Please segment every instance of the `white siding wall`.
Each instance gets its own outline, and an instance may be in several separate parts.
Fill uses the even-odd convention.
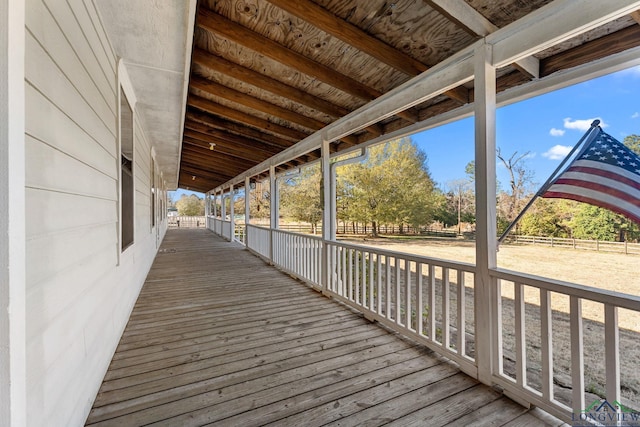
[[[150,164],[151,148],[138,121],[135,128],[135,242],[118,258],[118,213],[117,74],[117,60],[91,0],[26,0],[26,244],[27,376],[28,426],[72,426],[83,425],[156,251],[158,230],[151,230],[150,211]]]

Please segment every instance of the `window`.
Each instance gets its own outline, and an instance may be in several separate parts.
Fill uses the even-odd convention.
[[[121,201],[120,205],[121,235],[121,252],[133,244],[134,240],[134,191],[133,158],[134,146],[133,141],[134,137],[133,132],[133,112],[129,102],[122,88],[120,91],[120,181]]]

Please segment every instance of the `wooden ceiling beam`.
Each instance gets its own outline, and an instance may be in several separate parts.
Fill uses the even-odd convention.
[[[639,24],[640,24],[640,10],[638,10],[633,12],[629,15]]]
[[[336,71],[329,67],[308,58],[271,40],[232,21],[210,10],[201,7],[198,16],[198,25],[207,31],[222,35],[226,39],[255,51],[312,77],[352,95],[368,101],[378,98],[382,93]],[[397,113],[397,115],[413,123],[417,121],[417,112],[406,110]]]
[[[202,133],[189,129],[185,129],[185,139],[189,139],[191,142],[198,141],[202,147],[211,152],[218,152],[242,159],[259,160],[263,160],[275,155],[272,153],[250,148],[252,147],[245,146],[214,138]],[[214,144],[213,149],[211,149],[211,144]]]
[[[190,83],[191,86],[207,93],[244,106],[299,125],[314,131],[322,129],[326,123],[305,116],[238,91],[199,76],[192,76]],[[352,135],[342,138],[352,144],[357,144],[357,138]]]
[[[315,27],[373,57],[379,61],[401,72],[413,77],[431,68],[383,41],[372,36],[358,27],[340,18],[321,6],[307,0],[267,0],[272,4],[285,11],[306,21]],[[463,103],[468,103],[468,91],[463,87],[459,87],[446,92],[446,95]]]
[[[247,149],[269,156],[277,153],[281,150],[277,148],[257,141],[233,134],[215,129],[212,129],[202,124],[186,120],[185,123],[185,130],[195,131],[209,136],[216,145],[221,143],[230,144],[235,147]]]
[[[207,93],[264,113],[283,119],[307,128],[311,130],[316,130],[320,129],[326,125],[326,123],[310,118],[286,109],[277,105],[259,99],[199,76],[192,76],[190,83],[191,86]]]
[[[633,25],[618,31],[588,42],[552,56],[541,61],[541,76],[547,76],[557,71],[574,67],[633,48],[640,46],[640,25]]]
[[[263,156],[254,156],[246,157],[241,153],[235,152],[231,150],[215,149],[213,151],[208,148],[208,143],[188,135],[184,140],[183,148],[189,149],[192,154],[198,154],[203,160],[212,162],[220,160],[231,166],[239,168],[244,168],[249,162],[252,166],[268,158]]]
[[[215,116],[208,114],[192,108],[188,108],[186,115],[187,120],[201,124],[209,128],[219,130],[244,137],[259,141],[264,144],[275,148],[279,151],[290,146],[295,142],[282,138],[280,138],[269,133],[263,132],[252,127],[246,126]]]
[[[188,99],[187,104],[215,115],[221,116],[227,119],[251,126],[280,135],[286,136],[300,141],[309,135],[300,131],[275,124],[268,121],[222,105],[201,97],[191,94]]]
[[[323,99],[310,94],[297,88],[286,84],[248,68],[230,61],[217,55],[212,54],[205,50],[195,47],[193,57],[193,62],[213,71],[221,73],[243,82],[296,102],[322,112],[336,118],[342,117],[350,112],[350,110],[340,106],[331,103]]]
[[[326,114],[334,118],[339,118],[351,112],[349,109],[336,105],[297,88],[286,84],[238,64],[234,63],[198,47],[194,48],[193,61],[203,67],[209,70],[224,74],[235,79],[271,93],[298,103]],[[368,132],[376,136],[380,136],[383,128],[379,125],[372,125],[364,129]]]
[[[423,0],[423,1],[473,36],[484,37],[500,29],[464,0]],[[539,78],[540,72],[540,64],[537,58],[530,56],[511,64],[530,78]]]
[[[199,26],[211,32],[217,33],[229,40],[246,47],[270,58],[318,79],[347,93],[367,101],[377,98],[382,93],[336,71],[328,66],[312,60],[297,52],[287,48],[268,38],[201,6],[197,21]]]
[[[228,175],[209,170],[196,166],[187,165],[181,169],[183,173],[190,177],[195,176],[205,177],[213,179],[225,179]]]

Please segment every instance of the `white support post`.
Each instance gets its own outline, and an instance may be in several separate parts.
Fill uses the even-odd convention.
[[[25,291],[26,269],[25,234],[25,104],[25,71],[24,66],[25,44],[25,6],[23,0],[11,0],[0,3],[0,55],[3,59],[0,63],[0,424],[11,426],[26,426],[26,384]]]
[[[233,183],[230,187],[229,199],[230,201],[230,239],[229,237],[230,242],[233,242],[235,234],[235,229],[234,208],[234,188]]]
[[[331,187],[330,147],[330,142],[324,137],[321,148],[321,165],[322,181],[323,211],[322,232],[323,240],[322,263],[322,288],[324,293],[329,288],[329,284],[332,267],[329,261],[329,250],[327,242],[332,240],[331,228],[330,224],[334,223],[336,214],[332,207],[335,203],[331,203],[332,192]]]
[[[279,214],[278,209],[278,205],[279,203],[277,193],[277,180],[275,168],[274,166],[270,166],[269,169],[270,193],[270,230],[269,234],[270,246],[270,251],[269,258],[272,262],[274,258],[274,236],[273,229],[277,229],[279,224],[278,218]]]
[[[244,234],[245,246],[249,249],[249,234],[250,214],[250,197],[251,195],[250,178],[246,176],[245,181],[245,230]]]
[[[490,276],[490,270],[496,268],[497,264],[496,250],[497,246],[496,235],[496,129],[496,72],[492,64],[492,46],[487,44],[482,44],[475,51],[475,169],[476,195],[476,263],[475,288],[476,350],[476,361],[478,368],[478,379],[487,384],[492,384],[492,374],[493,360],[496,356],[495,351],[497,317],[495,300],[498,296],[496,295],[497,281]]]
[[[275,167],[271,166],[269,170],[270,186],[270,226],[273,230],[279,228],[279,195],[277,177]]]
[[[224,221],[226,220],[226,207],[224,194],[224,190],[222,188],[220,197],[221,203],[221,220]]]
[[[217,190],[214,190],[213,195],[213,214],[214,218],[217,218],[217,213],[218,215],[217,208]]]

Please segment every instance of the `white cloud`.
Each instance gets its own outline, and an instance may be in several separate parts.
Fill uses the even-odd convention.
[[[553,128],[549,130],[549,133],[550,135],[556,137],[560,137],[564,135],[566,131],[561,129]]]
[[[639,118],[640,116],[640,112],[634,112],[636,113],[632,114],[631,118],[634,119]]]
[[[571,118],[564,118],[564,127],[567,129],[572,129],[579,130],[585,132],[590,128],[591,124],[594,120],[600,120],[600,127],[605,128],[609,126],[599,117],[595,117],[597,118],[571,120]]]
[[[556,145],[552,147],[547,151],[541,155],[551,160],[560,160],[567,156],[573,147],[572,146]]]

